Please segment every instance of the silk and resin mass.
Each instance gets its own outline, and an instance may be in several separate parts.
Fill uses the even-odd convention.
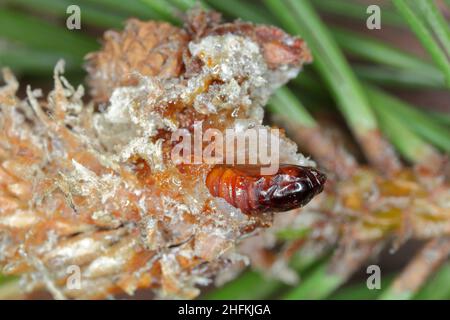
[[[209,191],[205,181],[214,164],[176,164],[171,159],[171,133],[178,129],[192,130],[193,123],[201,121],[204,129],[232,129],[238,132],[248,127],[263,128],[264,105],[275,90],[297,75],[303,64],[312,60],[305,42],[274,27],[243,22],[223,23],[216,12],[192,11],[182,29],[163,22],[129,20],[123,32],[107,31],[104,37],[103,50],[88,55],[89,88],[93,102],[83,103],[84,87],[73,88],[63,77],[63,62],[56,66],[54,75],[55,87],[45,100],[39,90],[27,87],[27,100],[21,102],[15,94],[19,85],[9,71],[4,74],[7,84],[0,92],[1,111],[0,182],[3,190],[0,205],[8,211],[0,217],[2,251],[0,261],[6,274],[21,274],[26,291],[45,286],[55,297],[100,298],[122,292],[133,294],[137,288],[153,288],[156,295],[189,298],[199,295],[198,287],[207,285],[233,264],[247,264],[246,257],[236,251],[236,244],[245,235],[271,226],[276,206],[264,205],[266,209],[252,215],[241,207]],[[298,184],[302,188],[292,200],[288,195],[277,205],[287,209],[302,206],[323,188],[324,177],[316,178],[315,163],[297,152],[297,145],[282,134],[278,139],[282,152],[280,162],[303,167],[314,180],[314,185]],[[81,267],[83,283],[82,291],[66,286],[67,268],[72,265]]]

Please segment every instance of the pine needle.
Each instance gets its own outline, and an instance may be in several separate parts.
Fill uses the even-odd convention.
[[[412,6],[416,2],[401,0],[393,0],[394,4],[418,38],[424,47],[428,52],[436,64],[445,75],[447,86],[450,87],[450,63],[449,58],[432,36],[432,32],[427,27],[425,20],[430,19],[429,14],[425,12],[424,8],[420,6]],[[433,23],[433,26],[438,28],[442,27],[440,23]],[[421,11],[427,18],[422,18],[417,11]],[[446,30],[441,32],[445,34]]]

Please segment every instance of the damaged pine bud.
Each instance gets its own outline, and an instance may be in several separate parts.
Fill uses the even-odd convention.
[[[103,50],[88,56],[89,85],[94,103],[83,104],[83,87],[75,89],[62,77],[63,66],[60,62],[55,69],[55,88],[44,100],[39,91],[27,89],[27,100],[23,101],[16,96],[18,84],[9,73],[5,73],[6,85],[0,91],[0,261],[4,274],[20,274],[25,289],[30,291],[45,287],[57,298],[101,298],[121,292],[132,294],[139,288],[150,288],[159,296],[193,298],[199,294],[199,286],[206,285],[232,261],[246,260],[234,250],[238,240],[255,228],[270,226],[272,221],[271,209],[257,216],[247,215],[241,210],[209,192],[204,180],[215,164],[174,163],[170,156],[173,145],[170,135],[179,130],[192,131],[195,122],[202,122],[204,130],[212,128],[221,132],[232,130],[239,134],[245,127],[262,128],[263,108],[273,91],[297,75],[304,63],[312,61],[310,54],[303,40],[286,34],[278,28],[241,22],[221,23],[215,13],[192,13],[184,29],[161,23],[130,20],[122,33],[106,32]],[[296,144],[280,135],[281,162],[310,168],[316,164],[297,153]],[[66,285],[68,267],[79,266],[83,285],[78,290]]]

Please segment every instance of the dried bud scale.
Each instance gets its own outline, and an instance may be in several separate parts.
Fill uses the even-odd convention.
[[[181,75],[183,66],[182,61],[183,50],[186,46],[189,40],[188,36],[184,30],[163,22],[143,22],[135,19],[131,19],[127,22],[124,32],[107,31],[104,36],[104,43],[102,51],[89,54],[87,69],[90,74],[89,85],[93,97],[98,101],[107,102],[115,88],[130,85],[137,85],[140,76],[158,76],[166,78],[177,77]]]
[[[277,28],[240,23],[220,24],[215,13],[191,15],[185,30],[164,23],[129,21],[123,33],[107,33],[103,50],[88,57],[89,82],[94,100],[107,105],[105,112],[95,112],[92,104],[83,105],[81,87],[75,91],[62,76],[62,63],[55,68],[55,88],[45,101],[37,91],[27,90],[27,102],[16,98],[17,83],[9,73],[4,74],[7,85],[0,90],[0,246],[0,263],[5,274],[23,274],[23,281],[29,291],[44,286],[56,297],[100,298],[123,291],[132,295],[137,288],[152,288],[160,296],[194,298],[199,292],[198,286],[207,284],[233,254],[236,242],[251,230],[271,224],[273,214],[269,212],[254,216],[246,215],[222,199],[211,196],[205,184],[206,176],[213,166],[208,164],[194,165],[176,164],[170,159],[171,133],[178,129],[191,130],[197,121],[202,121],[204,130],[208,128],[241,130],[243,118],[250,126],[262,127],[262,108],[273,91],[298,73],[303,63],[311,60],[308,50],[302,40],[288,35]],[[283,162],[308,167],[315,164],[296,152],[295,144],[282,135]],[[76,289],[66,286],[68,268],[75,265],[81,269],[82,288]]]

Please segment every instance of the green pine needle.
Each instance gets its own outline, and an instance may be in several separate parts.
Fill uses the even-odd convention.
[[[448,57],[433,37],[432,32],[427,28],[426,21],[429,17],[429,16],[421,6],[412,6],[416,2],[403,0],[393,0],[393,2],[408,24],[421,42],[423,46],[428,52],[436,64],[445,75],[447,86],[450,87],[450,62]],[[422,18],[417,11],[425,15],[428,18]]]
[[[309,127],[313,127],[317,125],[314,119],[302,104],[288,88],[284,87],[279,89],[278,89],[272,97],[268,105],[268,109],[273,112],[277,112],[286,116],[290,119],[303,126]]]
[[[81,19],[81,29],[85,28],[84,24],[106,28],[117,28],[121,27],[126,19],[126,16],[100,9],[88,3],[79,2],[77,5],[80,9]],[[13,3],[27,9],[31,9],[38,12],[48,13],[58,17],[68,18],[69,15],[66,10],[74,2],[69,0],[41,0],[37,1],[19,0],[14,0]]]
[[[439,269],[427,282],[422,288],[414,297],[414,299],[441,300],[439,299],[446,300],[450,299],[450,286],[445,284],[450,284],[450,263],[447,262],[439,268]]]
[[[368,16],[367,11],[368,5],[347,0],[315,0],[311,3],[321,11],[332,15],[359,20],[365,22]],[[404,22],[401,17],[394,11],[389,8],[386,4],[374,3],[380,6],[381,8],[382,23],[385,24],[395,26],[404,26]]]
[[[419,7],[422,14],[446,52],[448,58],[450,58],[450,30],[449,23],[445,19],[434,2],[435,1],[429,0],[415,0],[415,4]]]
[[[247,299],[265,299],[272,298],[279,291],[287,288],[287,286],[278,280],[264,276],[262,273],[255,271],[245,271],[242,275],[230,282],[212,291],[205,294],[201,298],[210,300],[231,299],[238,299],[242,300]],[[299,273],[300,277],[306,272],[323,259],[323,254],[312,253],[301,250],[291,259],[290,264],[291,268]]]
[[[283,284],[276,280],[264,277],[261,273],[254,271],[247,271],[237,278],[221,287],[202,296],[202,299],[213,300],[225,300],[229,299],[236,300],[261,299],[266,298],[281,287]]]
[[[377,123],[368,101],[358,81],[334,40],[308,1],[302,0],[295,1],[289,0],[284,1],[274,0],[264,0],[267,5],[279,19],[279,20],[286,29],[303,37],[307,42],[312,51],[315,58],[314,64],[334,95],[342,113],[353,130],[357,137],[363,136],[369,131],[377,128]]]
[[[371,100],[374,107],[379,110],[383,109],[387,113],[398,116],[402,121],[405,124],[417,133],[417,134],[431,142],[445,152],[450,153],[450,129],[443,127],[431,118],[421,111],[411,106],[407,103],[379,90],[374,87],[367,86],[366,91]],[[409,140],[405,140],[404,143],[409,143]]]
[[[356,63],[352,65],[352,67],[355,73],[360,79],[383,87],[392,88],[417,89],[445,89],[446,87],[445,79],[441,73],[427,72],[421,72],[420,70],[399,68],[382,66],[366,65]]]
[[[0,11],[0,36],[11,41],[28,46],[31,50],[35,48],[39,49],[52,51],[69,55],[76,61],[81,62],[86,53],[97,50],[99,46],[95,40],[78,32],[62,28],[29,15],[8,9],[3,8]]]
[[[76,60],[72,56],[65,54],[65,55],[46,50],[30,49],[26,47],[8,44],[0,44],[1,49],[0,52],[0,67],[6,66],[18,73],[25,72],[36,75],[47,75],[52,74],[54,68],[59,59],[64,59],[65,63],[65,70],[68,72],[76,72],[80,70]]]
[[[269,23],[273,18],[268,14],[267,10],[263,10],[264,8],[259,7],[255,9],[255,6],[248,2],[237,0],[229,0],[225,1],[221,0],[208,0],[208,3],[216,9],[229,15],[235,17],[237,16],[244,20],[249,21],[256,23]],[[239,14],[237,15],[237,11]]]
[[[329,273],[328,269],[329,265],[329,261],[324,261],[314,268],[311,272],[306,274],[298,286],[282,296],[283,299],[292,300],[301,300],[324,299],[331,295],[335,290],[343,284],[346,280],[337,275]]]
[[[328,299],[333,300],[368,300],[377,299],[382,293],[384,289],[389,287],[395,277],[394,275],[387,275],[381,277],[380,289],[369,289],[367,285],[366,281],[362,281],[356,284],[341,288],[331,295]]]
[[[309,228],[304,227],[306,228],[295,228],[297,229],[292,228],[288,228],[281,230],[276,233],[277,238],[281,240],[285,240],[286,241],[303,239],[307,237],[310,233],[312,230]]]
[[[176,9],[171,4],[166,1],[162,0],[141,0],[143,4],[147,5],[153,14],[158,16],[158,18],[165,20],[174,24],[178,24],[180,23],[180,19],[176,16]]]
[[[160,19],[160,16],[155,12],[149,9],[147,5],[141,2],[141,0],[87,0],[81,0],[84,2],[96,5],[100,8],[104,8],[108,9],[113,10],[117,13],[119,13],[128,17],[134,17],[144,19]]]
[[[378,102],[379,100],[374,99],[373,104],[378,107],[376,108],[377,114],[380,118],[380,122],[383,130],[402,156],[414,163],[425,163],[432,153],[430,146],[426,141],[414,134],[401,118],[398,118],[395,113],[389,111],[389,110],[380,106],[383,101]]]
[[[371,62],[375,62],[384,66],[394,67],[399,71],[405,70],[411,73],[415,73],[418,78],[435,79],[439,81],[442,86],[445,85],[443,74],[436,67],[420,58],[386,44],[383,42],[340,28],[333,28],[332,33],[338,44],[347,52],[358,57],[366,59]]]

